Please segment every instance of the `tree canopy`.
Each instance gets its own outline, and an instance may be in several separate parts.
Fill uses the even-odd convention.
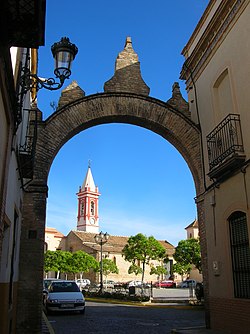
[[[142,273],[142,283],[144,279],[145,267],[146,264],[150,264],[150,261],[155,260],[165,260],[167,257],[165,248],[152,236],[148,237],[140,233],[130,237],[127,243],[123,249],[122,253],[126,261],[128,261],[132,263],[129,269],[129,273],[134,272],[137,276],[137,274]],[[141,267],[142,264],[142,269]]]
[[[117,266],[114,261],[110,260],[112,259],[104,258],[102,261],[102,268],[104,276],[106,276],[106,277],[111,273],[119,274],[119,270]]]
[[[81,250],[73,253],[66,251],[62,251],[60,250],[52,251],[49,250],[45,252],[44,261],[44,272],[53,271],[57,272],[58,278],[60,272],[67,274],[68,273],[75,274],[79,273],[81,277],[83,273],[90,272],[90,269],[97,271],[99,267],[99,264],[94,257]]]
[[[94,257],[83,251],[80,250],[73,253],[72,252],[72,256],[70,260],[70,266],[72,271],[70,272],[75,273],[80,273],[81,276],[83,272],[84,273],[89,272],[90,269],[94,269],[92,270],[97,271],[99,266],[98,262]]]
[[[191,269],[191,265],[194,265],[201,273],[201,258],[200,245],[199,240],[194,238],[189,238],[191,239],[183,240],[179,241],[179,242],[175,250],[175,252],[173,256],[175,260],[178,264],[179,265],[175,264],[175,272],[181,274],[181,272],[185,273],[186,270],[188,274],[189,273]]]

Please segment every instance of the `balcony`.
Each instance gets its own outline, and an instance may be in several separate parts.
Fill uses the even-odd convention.
[[[220,180],[228,177],[231,175],[243,165],[245,158],[242,136],[240,120],[240,116],[236,114],[229,114],[207,137],[207,143],[209,163],[209,171],[208,176],[212,179]]]

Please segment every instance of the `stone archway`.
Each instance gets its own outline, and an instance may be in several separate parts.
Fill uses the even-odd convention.
[[[59,150],[67,141],[78,133],[92,126],[107,123],[125,123],[137,125],[148,129],[160,135],[168,141],[179,151],[186,161],[190,169],[193,176],[197,192],[201,192],[201,182],[200,137],[200,133],[197,126],[189,119],[166,103],[149,97],[128,93],[106,93],[98,94],[82,98],[65,106],[51,116],[44,124],[38,136],[35,162],[34,179],[46,181],[51,163]]]
[[[99,94],[83,97],[65,105],[38,126],[38,134],[34,165],[34,177],[27,189],[24,196],[22,229],[20,253],[20,276],[18,296],[19,301],[18,314],[18,333],[31,333],[39,333],[41,321],[42,307],[42,297],[41,293],[42,289],[44,242],[45,219],[46,213],[47,181],[50,167],[60,148],[70,139],[78,133],[92,126],[107,123],[127,123],[137,125],[148,129],[160,135],[172,144],[180,153],[188,164],[194,180],[197,196],[203,192],[203,183],[200,132],[196,125],[180,111],[174,109],[171,105],[156,99],[132,93],[118,93]],[[203,257],[203,264],[206,268],[206,243],[203,216],[203,202],[197,203],[199,224],[202,231],[201,238]],[[20,302],[26,300],[25,305]],[[26,329],[30,327],[30,332]]]

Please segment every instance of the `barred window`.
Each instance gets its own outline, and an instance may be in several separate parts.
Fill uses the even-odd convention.
[[[250,298],[250,255],[249,242],[247,222],[245,213],[238,211],[232,214],[228,219],[229,223],[230,233],[231,248],[232,264],[233,275],[234,287],[234,294],[236,298]]]

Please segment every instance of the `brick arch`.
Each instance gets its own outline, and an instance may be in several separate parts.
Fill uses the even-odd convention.
[[[196,125],[189,119],[166,103],[156,99],[129,93],[106,93],[88,96],[67,105],[56,112],[47,119],[38,135],[35,163],[34,178],[41,181],[46,182],[50,167],[57,153],[66,142],[78,133],[92,126],[107,123],[125,123],[137,125],[150,130],[160,135],[172,144],[180,153],[187,163],[193,176],[197,193],[201,193],[202,182],[202,178],[200,138],[200,132]]]
[[[34,175],[33,180],[28,186],[24,193],[23,204],[22,228],[20,246],[19,273],[18,296],[19,301],[17,312],[18,326],[17,333],[40,333],[42,318],[42,289],[43,267],[44,239],[47,193],[47,181],[50,167],[60,148],[70,139],[78,133],[92,126],[107,123],[127,123],[137,125],[148,129],[160,135],[172,144],[180,153],[187,163],[193,176],[197,196],[203,192],[200,131],[194,123],[180,112],[174,109],[166,103],[150,97],[127,93],[103,93],[82,98],[66,105],[57,111],[46,120],[38,125],[38,133],[34,165]],[[207,274],[206,238],[203,209],[203,200],[199,199],[197,206],[203,261],[203,275]],[[25,303],[20,302],[25,299]]]

